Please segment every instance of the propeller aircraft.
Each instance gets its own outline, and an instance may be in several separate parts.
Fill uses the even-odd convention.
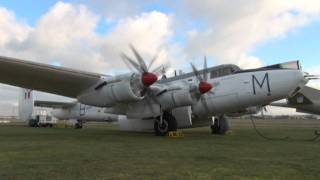
[[[0,82],[15,86],[76,98],[78,102],[85,105],[104,108],[105,113],[125,116],[118,120],[121,130],[138,131],[152,131],[161,136],[165,135],[170,131],[174,131],[180,128],[187,128],[212,125],[212,131],[223,135],[228,129],[228,120],[226,115],[235,113],[239,114],[246,113],[253,107],[265,105],[278,100],[293,96],[303,88],[309,79],[301,69],[299,61],[294,61],[253,69],[243,70],[232,64],[226,64],[208,68],[205,57],[203,70],[199,70],[191,63],[192,72],[158,80],[157,73],[164,71],[167,66],[161,66],[151,69],[156,60],[156,55],[147,66],[145,61],[134,47],[130,46],[135,60],[122,52],[121,56],[132,72],[124,74],[113,76],[82,71],[5,57],[0,57]]]

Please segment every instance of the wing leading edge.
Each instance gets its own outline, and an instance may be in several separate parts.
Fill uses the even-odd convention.
[[[0,83],[3,83],[15,86],[42,91],[65,96],[75,98],[79,95],[85,90],[91,87],[99,82],[104,75],[75,70],[67,68],[59,67],[38,63],[0,56]]]

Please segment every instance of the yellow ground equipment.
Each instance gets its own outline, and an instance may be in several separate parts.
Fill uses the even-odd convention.
[[[171,131],[167,133],[167,137],[174,138],[183,138],[184,137],[184,133],[181,131]]]

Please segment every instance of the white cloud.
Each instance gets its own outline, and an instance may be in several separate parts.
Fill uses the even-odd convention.
[[[25,39],[31,30],[31,27],[30,27],[25,23],[21,21],[18,21],[15,16],[12,12],[2,7],[0,7],[0,47],[3,48],[3,46],[11,41],[15,41],[20,42],[24,40],[26,40]]]
[[[4,42],[5,48],[0,49],[2,55],[12,56],[47,63],[54,63],[58,62],[63,66],[95,72],[102,72],[107,73],[116,68],[123,67],[120,62],[120,51],[128,51],[128,44],[132,42],[147,58],[151,58],[155,53],[159,53],[159,57],[160,61],[169,58],[168,52],[168,41],[172,35],[171,28],[171,19],[170,15],[154,11],[137,16],[120,19],[115,25],[112,31],[104,35],[99,34],[95,32],[97,25],[101,19],[99,16],[93,13],[86,6],[67,3],[59,2],[54,6],[38,21],[37,26],[32,29],[19,22],[15,19],[13,14],[6,10],[11,16],[5,20],[11,22],[20,28],[22,32],[26,32],[23,37],[18,41],[11,39],[18,36],[15,34],[5,34],[1,37],[8,39]],[[7,26],[3,25],[0,29],[8,29],[13,25]]]
[[[104,73],[117,72],[119,67],[128,71],[123,64],[120,58],[120,51],[129,52],[128,43],[134,44],[144,57],[148,60],[157,52],[159,56],[159,62],[167,62],[170,57],[168,44],[169,40],[172,35],[171,27],[171,16],[155,11],[121,19],[116,24],[112,31],[106,34],[102,35],[95,32],[97,25],[101,19],[99,16],[91,12],[86,6],[61,2],[58,2],[44,15],[40,18],[35,27],[32,28],[24,23],[17,20],[13,13],[3,8],[0,11],[5,16],[0,16],[0,22],[0,34],[2,38],[0,41],[0,53],[3,55],[36,61],[44,63],[58,63],[64,66],[94,72],[100,72]],[[0,94],[4,97],[10,90],[4,90]],[[17,99],[10,99],[16,103]]]
[[[153,11],[154,12],[140,14],[140,16],[130,17],[120,20],[114,30],[106,36],[103,42],[103,47],[102,52],[104,57],[109,57],[111,61],[117,62],[121,61],[120,56],[120,52],[124,52],[127,54],[132,56],[132,51],[131,53],[129,49],[128,44],[133,44],[147,61],[151,59],[154,55],[158,54],[158,63],[164,63],[171,59],[170,58],[168,52],[169,41],[172,35],[171,24],[171,17],[165,14],[159,12]],[[119,67],[119,64],[114,63],[113,69]]]
[[[208,0],[204,0],[200,2],[197,0],[187,0],[186,6],[188,10],[194,18],[202,20],[206,26],[205,30],[201,29],[200,32],[192,31],[188,44],[187,51],[192,56],[205,53],[215,57],[221,63],[234,63],[246,68],[254,66],[260,66],[263,62],[257,58],[250,56],[250,52],[260,43],[265,42],[272,39],[285,37],[290,32],[311,22],[319,17],[320,9],[320,5],[319,1],[313,0],[308,1],[296,0],[292,1],[282,0],[250,0],[230,1]],[[244,57],[248,57],[246,60]]]

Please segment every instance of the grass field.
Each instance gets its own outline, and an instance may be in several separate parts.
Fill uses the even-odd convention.
[[[290,140],[271,141],[263,139],[257,135],[248,120],[233,120],[233,131],[231,135],[223,136],[209,134],[208,128],[201,128],[184,130],[185,138],[181,139],[172,139],[165,137],[157,137],[152,134],[144,133],[132,133],[118,131],[113,125],[103,124],[87,124],[82,130],[49,128],[32,128],[21,126],[10,126],[6,125],[0,126],[0,179],[117,179],[300,179],[320,179],[320,139],[314,142]],[[320,129],[320,121],[293,120],[289,121],[259,120],[256,125],[266,136],[277,137],[289,136],[293,138],[312,138],[314,129]]]

